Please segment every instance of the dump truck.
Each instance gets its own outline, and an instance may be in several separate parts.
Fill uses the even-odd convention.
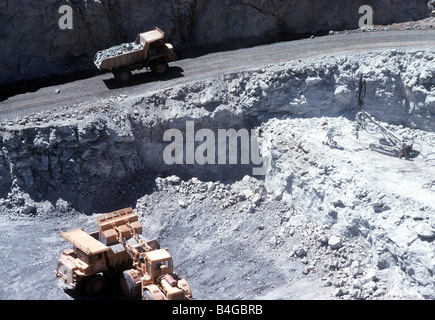
[[[125,83],[130,81],[132,77],[132,71],[136,70],[140,70],[144,68],[150,69],[155,75],[163,75],[167,73],[169,69],[168,63],[176,60],[176,56],[172,44],[163,42],[165,36],[164,32],[157,27],[155,29],[137,35],[135,42],[121,45],[98,51],[94,58],[94,63],[100,71],[108,71],[113,73],[117,81],[121,83]]]
[[[61,233],[60,236],[72,244],[73,248],[66,249],[60,255],[55,273],[69,288],[85,287],[86,292],[91,295],[100,293],[104,288],[108,277],[115,275],[130,267],[132,263],[130,257],[121,245],[116,245],[108,246],[99,241],[98,232],[87,234],[83,229],[80,228]]]
[[[129,297],[141,296],[143,300],[192,300],[192,292],[186,280],[179,277],[174,271],[173,261],[171,256],[167,249],[156,248],[141,238],[137,223],[137,216],[131,208],[127,208],[107,214],[98,218],[99,231],[103,239],[111,243],[121,243],[132,260],[132,268],[123,271],[121,282],[122,291]]]
[[[145,300],[153,300],[190,299],[192,295],[186,280],[179,278],[177,274],[173,272],[173,264],[171,256],[167,249],[161,249],[158,240],[146,241],[142,234],[142,226],[137,215],[132,208],[126,208],[97,217],[98,231],[89,233],[80,228],[60,233],[60,236],[72,244],[73,248],[64,250],[60,255],[55,273],[69,288],[76,288],[82,285],[88,294],[93,295],[100,293],[104,288],[108,277],[119,276],[121,288],[128,297],[137,297],[140,293]]]

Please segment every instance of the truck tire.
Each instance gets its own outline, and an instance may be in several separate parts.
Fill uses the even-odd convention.
[[[115,78],[119,83],[128,83],[132,78],[132,71],[127,68],[123,67],[114,72]]]
[[[131,278],[128,273],[131,270],[124,270],[120,275],[120,283],[121,289],[124,294],[125,295],[130,298],[134,298],[140,295],[140,286],[134,286],[133,280]]]
[[[86,292],[90,295],[95,295],[101,293],[104,289],[106,284],[106,280],[103,276],[99,275],[95,275],[86,280],[85,287]]]
[[[142,295],[142,300],[153,300],[153,297],[150,291],[149,290],[145,290]]]
[[[167,73],[169,68],[168,64],[166,62],[158,61],[152,65],[152,71],[155,75],[159,76],[163,75]]]

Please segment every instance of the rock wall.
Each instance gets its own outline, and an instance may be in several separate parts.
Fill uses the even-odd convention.
[[[360,15],[357,9],[362,5],[371,5],[374,11],[374,24],[383,24],[420,19],[429,15],[430,7],[427,0],[365,0],[346,2],[320,0],[298,1],[286,1],[244,0],[230,1],[212,0],[200,1],[194,0],[132,1],[106,0],[51,1],[29,0],[0,0],[0,65],[0,85],[26,80],[80,71],[96,71],[91,61],[97,51],[124,42],[133,41],[138,33],[158,26],[166,32],[167,37],[175,46],[179,55],[193,55],[208,51],[256,44],[291,38],[297,35],[343,29],[357,28]],[[63,14],[58,11],[63,4],[69,4],[73,9],[73,30],[60,30],[59,21]]]

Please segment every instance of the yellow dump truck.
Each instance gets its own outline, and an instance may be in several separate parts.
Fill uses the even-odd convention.
[[[57,277],[61,279],[70,287],[74,288],[79,285],[84,285],[87,292],[92,295],[101,292],[105,286],[107,277],[112,276],[131,266],[131,260],[129,255],[121,245],[116,246],[107,246],[98,240],[98,232],[88,234],[80,228],[73,230],[61,233],[60,236],[72,244],[73,248],[67,249],[63,251],[58,260],[58,265],[55,272]]]
[[[172,44],[163,42],[165,35],[163,31],[156,27],[154,30],[138,34],[135,42],[123,44],[103,50],[97,52],[94,58],[94,63],[100,71],[109,71],[113,73],[117,81],[123,83],[130,81],[132,77],[132,71],[145,68],[150,69],[157,75],[161,75],[166,74],[169,68],[168,63],[176,60],[176,56]]]
[[[180,278],[173,270],[173,263],[172,258],[167,249],[160,249],[160,243],[156,240],[146,241],[142,234],[142,226],[137,215],[132,208],[126,208],[97,217],[98,231],[91,233],[87,233],[81,228],[61,233],[60,236],[72,244],[74,248],[64,250],[60,256],[55,274],[59,278],[70,287],[75,288],[79,285],[84,285],[86,292],[92,295],[100,293],[104,289],[107,278],[115,275],[119,276],[122,291],[129,297],[135,297],[141,294],[142,298],[148,300],[192,299],[192,294],[186,280]]]

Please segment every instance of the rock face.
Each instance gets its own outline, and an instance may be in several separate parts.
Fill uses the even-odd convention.
[[[431,15],[434,16],[435,16],[435,2],[434,0],[430,0],[428,3],[428,7],[431,12]]]
[[[331,30],[358,28],[358,22],[361,15],[357,12],[360,6],[367,4],[367,1],[354,1],[347,3],[323,0],[295,1],[276,1],[254,0],[222,1],[212,0],[200,1],[194,0],[184,1],[121,1],[117,0],[111,1],[76,1],[69,3],[73,10],[72,29],[61,30],[58,24],[64,13],[59,13],[59,7],[65,4],[59,1],[21,0],[16,1],[0,0],[0,63],[2,67],[0,71],[0,85],[75,71],[95,71],[92,61],[96,51],[134,40],[137,34],[158,26],[165,31],[168,40],[172,42],[179,53],[192,54],[224,46],[231,48],[268,42],[281,39],[288,39],[291,35],[324,32]],[[419,19],[429,16],[432,4],[425,0],[403,0],[394,2],[387,0],[374,0],[369,2],[374,11],[374,24],[385,24]]]

